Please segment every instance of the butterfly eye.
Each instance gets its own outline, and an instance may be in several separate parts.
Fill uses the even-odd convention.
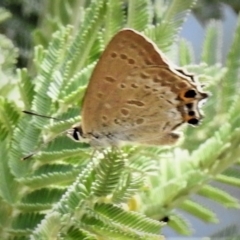
[[[72,136],[75,141],[80,141],[81,137],[81,136],[80,132],[78,128],[73,128]]]
[[[68,132],[66,132],[68,137],[72,139],[74,141],[78,142],[82,142],[83,137],[81,136],[83,135],[81,126],[74,126],[70,129],[66,131]]]

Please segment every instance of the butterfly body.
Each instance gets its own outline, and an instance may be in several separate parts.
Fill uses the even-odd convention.
[[[199,102],[206,98],[207,94],[203,91],[194,76],[179,68],[170,63],[163,54],[152,41],[141,34],[131,29],[123,29],[115,35],[106,48],[96,66],[94,70],[85,94],[82,109],[82,120],[81,124],[74,127],[70,135],[74,136],[74,131],[78,132],[74,140],[86,140],[93,146],[115,146],[122,142],[133,142],[143,144],[158,145],[173,144],[179,139],[180,135],[175,130],[184,123],[188,123],[192,125],[196,125],[202,117],[199,108]]]

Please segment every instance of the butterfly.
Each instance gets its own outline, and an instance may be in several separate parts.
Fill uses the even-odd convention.
[[[194,75],[179,67],[174,66],[164,55],[158,48],[154,42],[142,34],[132,29],[121,29],[110,41],[101,56],[92,73],[84,98],[82,108],[82,121],[67,131],[67,135],[76,141],[83,142],[87,142],[94,147],[99,147],[116,146],[122,143],[134,143],[152,145],[168,145],[176,143],[182,134],[176,131],[184,122],[193,125],[197,125],[202,117],[200,102],[208,97],[207,93],[203,91],[201,86]]]

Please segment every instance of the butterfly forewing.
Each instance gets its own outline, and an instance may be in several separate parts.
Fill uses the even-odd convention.
[[[87,89],[83,105],[82,114],[83,121],[82,124],[85,131],[93,130],[96,126],[96,122],[93,115],[97,117],[96,113],[99,113],[100,109],[104,107],[102,103],[105,103],[115,95],[114,90],[119,89],[119,85],[131,72],[135,68],[141,68],[148,65],[167,65],[156,50],[156,47],[146,40],[143,36],[138,34],[134,31],[129,29],[125,29],[116,34],[107,46],[96,66],[94,70]],[[116,103],[118,99],[114,97]]]

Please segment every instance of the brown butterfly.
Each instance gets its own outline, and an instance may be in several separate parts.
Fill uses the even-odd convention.
[[[115,146],[122,142],[156,145],[162,145],[175,144],[181,135],[175,130],[180,126],[185,123],[193,125],[197,125],[202,117],[200,110],[200,101],[208,97],[208,94],[203,91],[195,76],[178,67],[175,67],[164,55],[151,40],[140,33],[132,29],[123,29],[116,34],[109,43],[104,51],[93,72],[88,86],[85,95],[82,108],[82,121],[71,129],[67,131],[67,134],[76,141],[87,141],[93,146]]]

